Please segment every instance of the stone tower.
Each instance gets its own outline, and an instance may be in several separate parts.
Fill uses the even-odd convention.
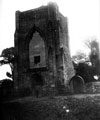
[[[56,86],[57,81],[61,82],[59,83],[66,86],[69,80],[73,75],[73,68],[69,50],[68,31],[67,18],[62,15],[59,11],[57,5],[51,3],[46,6],[39,7],[39,8],[22,12],[18,11],[16,13],[16,22],[15,41],[16,59],[17,61],[14,67],[14,80],[15,88],[18,89],[32,88],[33,87],[37,84],[41,84],[43,86]]]

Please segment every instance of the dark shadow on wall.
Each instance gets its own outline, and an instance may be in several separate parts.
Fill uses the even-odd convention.
[[[44,86],[44,81],[42,75],[38,73],[34,73],[36,74],[33,74],[31,78],[32,86],[32,93],[37,97],[39,97],[41,94],[43,84]]]

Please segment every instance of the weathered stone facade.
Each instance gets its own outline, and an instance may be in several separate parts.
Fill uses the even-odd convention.
[[[18,11],[16,13],[16,21],[15,42],[15,48],[17,55],[17,61],[15,65],[14,72],[14,80],[15,88],[18,89],[29,88],[31,89],[36,84],[40,84],[44,86],[48,86],[55,87],[57,82],[58,81],[59,81],[61,85],[67,85],[68,81],[72,77],[74,72],[70,55],[68,37],[68,31],[67,18],[62,15],[59,11],[57,5],[53,4],[48,4],[47,6],[43,6],[39,8],[22,12]],[[40,80],[36,80],[39,79],[40,77]]]

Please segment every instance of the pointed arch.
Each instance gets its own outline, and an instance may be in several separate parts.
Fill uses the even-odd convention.
[[[45,44],[43,39],[40,35],[38,31],[35,31],[33,34],[33,35],[29,43],[29,57],[30,69],[37,68],[45,67],[46,65],[46,55]]]
[[[26,44],[25,42],[26,46],[26,49],[28,52],[27,51],[28,55],[27,53],[28,62],[29,66],[28,64],[29,69],[41,68],[46,67],[47,67],[47,46],[45,38],[44,33],[42,33],[40,29],[39,29],[35,26],[33,26],[32,29],[31,28],[26,38]]]

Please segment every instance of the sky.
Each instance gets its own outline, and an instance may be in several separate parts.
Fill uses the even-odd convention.
[[[68,18],[68,23],[69,37],[70,49],[71,55],[73,55],[78,51],[80,50],[86,52],[84,53],[88,53],[88,49],[84,46],[84,41],[90,39],[96,38],[99,42],[100,40],[100,0],[52,0],[52,1],[57,3],[59,7],[59,11],[65,16]],[[15,23],[15,11],[19,10],[22,11],[23,11],[36,8],[42,5],[46,5],[49,1],[50,0],[0,0],[0,53],[5,48],[11,47],[14,46],[14,41]],[[0,68],[0,79],[5,77],[5,69],[11,69],[7,66],[3,66],[1,67]],[[3,74],[3,70],[4,72],[4,77]],[[2,75],[1,73],[2,70]]]

